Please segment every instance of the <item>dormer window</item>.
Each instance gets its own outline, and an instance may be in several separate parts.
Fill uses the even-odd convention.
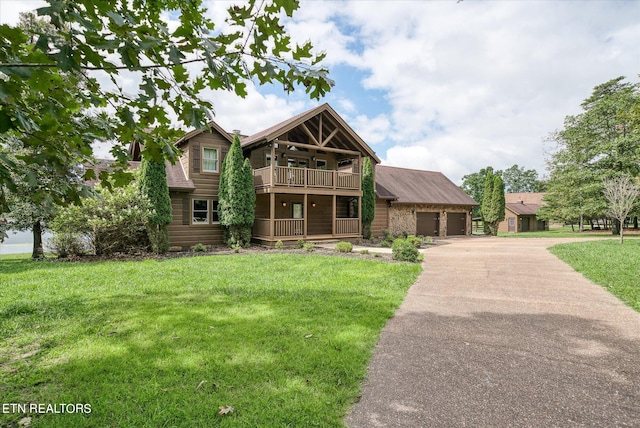
[[[203,172],[218,172],[219,168],[218,167],[218,162],[219,156],[218,149],[216,148],[203,147],[202,164],[202,168]]]

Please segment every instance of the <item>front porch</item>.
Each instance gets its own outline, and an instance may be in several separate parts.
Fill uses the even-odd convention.
[[[252,233],[255,240],[260,242],[271,243],[278,241],[296,241],[300,239],[309,240],[354,239],[362,237],[360,203],[360,197],[351,197],[332,195],[283,194],[257,194],[256,205],[256,215]]]

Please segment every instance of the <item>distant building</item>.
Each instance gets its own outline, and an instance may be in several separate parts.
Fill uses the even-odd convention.
[[[500,223],[498,230],[500,232],[506,232],[519,233],[524,232],[548,230],[548,222],[543,220],[538,219],[536,214],[538,209],[543,203],[542,199],[545,193],[507,193],[505,196],[505,220]]]

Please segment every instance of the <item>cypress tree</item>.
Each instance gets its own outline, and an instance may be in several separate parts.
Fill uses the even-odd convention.
[[[371,224],[375,216],[375,186],[374,181],[373,168],[369,157],[365,157],[364,160],[362,170],[362,190],[363,194],[362,199],[362,217],[363,237],[367,239],[371,239]]]
[[[153,211],[149,218],[147,230],[153,251],[157,253],[165,253],[169,248],[168,225],[172,220],[172,209],[167,182],[165,165],[164,161],[159,162],[145,157],[141,161],[139,183],[138,189],[141,195],[147,198]]]
[[[493,174],[493,170],[491,167],[487,167],[487,170],[485,180],[481,210],[483,221],[484,234],[490,234],[489,219],[491,211],[491,207],[493,192],[493,187],[494,181]]]
[[[499,175],[495,175],[493,181],[493,186],[491,198],[491,203],[489,219],[491,234],[495,236],[497,235],[499,223],[505,218],[505,204],[504,183],[502,179]]]
[[[253,183],[253,173],[249,162],[243,158],[239,137],[236,135],[229,152],[223,161],[219,189],[218,211],[220,223],[225,230],[225,238],[228,246],[248,246],[251,238],[251,228],[253,224],[255,212],[255,193]]]

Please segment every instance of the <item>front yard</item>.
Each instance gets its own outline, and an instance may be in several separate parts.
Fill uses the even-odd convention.
[[[628,239],[622,246],[617,239],[609,239],[556,245],[550,248],[551,252],[566,263],[592,281],[601,285],[628,305],[640,313],[640,263],[638,263],[638,254],[640,254],[640,239]]]
[[[420,265],[328,256],[297,254],[240,254],[143,261],[82,263],[30,262],[22,256],[0,257],[0,394],[3,406],[0,416],[0,426],[30,425],[51,427],[164,426],[341,426],[346,411],[357,398],[370,356],[382,327],[395,310],[420,271]],[[46,413],[21,413],[3,405],[5,404],[41,404]]]

